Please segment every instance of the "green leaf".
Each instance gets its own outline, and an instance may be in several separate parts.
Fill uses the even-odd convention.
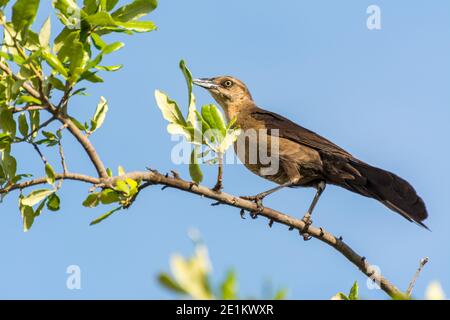
[[[44,189],[40,189],[32,192],[27,196],[21,199],[21,204],[24,206],[29,206],[31,207],[38,203],[48,196],[55,192],[55,190]]]
[[[106,189],[102,191],[100,195],[100,199],[101,203],[106,205],[109,204],[117,202],[120,200],[120,196],[115,190],[111,189]]]
[[[350,300],[356,300],[360,299],[358,297],[358,285],[357,281],[355,281],[350,291],[349,296],[348,296]]]
[[[97,218],[90,223],[90,225],[94,225],[99,223],[101,222],[116,212],[122,209],[122,207],[118,207],[108,212]]]
[[[58,57],[47,51],[43,51],[42,54],[42,56],[51,68],[58,72],[62,75],[67,78],[68,77],[68,73],[64,66],[58,58]]]
[[[116,71],[122,68],[124,66],[122,65],[117,65],[113,66],[96,66],[95,68],[99,70],[102,70],[112,72]]]
[[[116,183],[115,189],[125,194],[125,195],[129,195],[130,193],[130,188],[128,184],[123,180],[117,180]]]
[[[51,20],[49,16],[46,21],[44,23],[40,31],[39,36],[39,42],[42,47],[47,47],[49,44],[51,32]]]
[[[42,102],[38,99],[32,96],[26,95],[21,95],[17,100],[17,102],[18,104],[27,103],[40,105],[41,103]]]
[[[35,218],[35,214],[32,207],[31,206],[21,205],[20,208],[21,213],[23,221],[23,228],[24,232],[27,232],[31,227],[33,223]]]
[[[87,196],[87,198],[83,201],[82,205],[86,207],[92,208],[97,206],[99,204],[100,200],[100,193],[92,193]]]
[[[149,32],[155,30],[156,30],[156,26],[153,22],[149,21],[137,21],[119,22],[115,21],[117,25],[126,29],[129,31],[136,32]]]
[[[277,291],[274,296],[273,300],[284,300],[286,297],[288,293],[288,290],[286,289],[281,289]]]
[[[91,38],[93,41],[94,46],[99,50],[103,50],[107,45],[98,34],[94,33],[92,33],[91,36]]]
[[[231,271],[228,271],[226,277],[224,281],[221,285],[221,293],[222,297],[221,298],[225,300],[233,300],[238,299],[237,294],[237,283],[236,274],[233,270],[229,270]]]
[[[97,106],[95,113],[91,121],[91,126],[90,131],[91,133],[101,127],[105,119],[107,111],[108,111],[108,105],[106,99],[102,96],[100,99],[100,101]]]
[[[210,125],[211,129],[215,129],[219,130],[223,137],[225,136],[226,132],[226,127],[224,119],[222,114],[214,104],[209,104],[211,105],[207,105],[203,106],[202,111],[202,115],[206,122]]]
[[[85,125],[81,124],[81,122],[80,122],[76,119],[72,117],[69,117],[70,119],[78,129],[82,131],[86,131],[87,129]]]
[[[2,154],[1,163],[4,172],[11,181],[16,175],[17,167],[17,163],[16,159],[7,152],[3,151]]]
[[[191,124],[191,126],[196,127],[196,124],[198,121],[203,122],[201,121],[203,120],[198,118],[198,111],[196,110],[195,101],[195,97],[193,93],[192,92],[192,75],[190,71],[187,67],[184,61],[185,60],[181,60],[179,64],[180,69],[181,69],[186,81],[188,89],[188,106],[189,110],[188,111],[187,122]]]
[[[27,137],[28,136],[29,128],[26,117],[25,113],[21,113],[19,116],[18,120],[19,122],[19,130],[23,137]]]
[[[45,171],[47,178],[47,182],[50,184],[54,184],[55,182],[55,173],[53,168],[48,162],[45,166]]]
[[[182,288],[171,276],[166,273],[160,273],[158,276],[158,280],[161,285],[167,289],[176,293],[183,294],[187,294],[187,291]]]
[[[200,167],[198,163],[198,158],[197,154],[198,152],[197,147],[194,147],[191,153],[190,159],[189,170],[190,175],[192,180],[196,183],[200,183],[203,179],[203,175]]]
[[[3,7],[7,5],[9,1],[10,0],[0,0],[0,7]]]
[[[121,166],[119,164],[118,169],[118,175],[121,176],[126,174],[125,169]]]
[[[107,168],[107,173],[109,177],[112,177],[113,175],[113,173],[111,169],[109,168]]]
[[[5,149],[9,149],[10,146],[12,142],[12,139],[10,135],[6,133],[0,133],[0,150],[3,151]]]
[[[126,45],[122,42],[115,42],[113,43],[108,45],[103,49],[102,53],[105,54],[109,54],[114,52],[117,51],[125,46]]]
[[[181,126],[186,126],[187,124],[176,102],[172,100],[164,93],[156,89],[155,93],[155,97],[157,104],[160,109],[162,113],[164,118],[171,123],[178,124],[183,125]]]
[[[39,5],[39,0],[17,0],[12,9],[12,22],[14,26],[15,30],[20,31],[27,29],[31,26],[35,19]]]
[[[48,197],[47,204],[47,208],[51,211],[58,211],[60,208],[60,199],[59,197],[55,192]]]
[[[81,19],[86,18],[86,12],[85,12],[79,8],[75,0],[53,0],[52,3],[57,12],[58,17],[63,24],[67,27],[73,29],[80,29]]]
[[[2,129],[3,133],[5,133],[9,134],[13,137],[15,136],[16,132],[16,123],[14,119],[12,111],[7,109],[5,109],[0,112],[0,129]]]
[[[55,88],[61,91],[65,91],[66,90],[66,86],[64,84],[61,80],[57,78],[52,75],[48,78],[48,82]]]
[[[340,292],[339,292],[330,299],[332,300],[350,300],[349,297],[347,297],[344,293]]]
[[[131,3],[121,7],[113,13],[112,12],[112,17],[116,20],[120,21],[125,22],[138,19],[143,16],[154,10],[157,6],[157,0],[136,0]]]
[[[31,126],[31,131],[35,133],[33,133],[33,138],[37,136],[38,133],[37,130],[39,128],[40,124],[40,111],[38,110],[31,110],[33,111],[29,111],[30,122]]]

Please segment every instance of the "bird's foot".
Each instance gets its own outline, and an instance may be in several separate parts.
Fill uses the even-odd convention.
[[[264,196],[259,194],[255,196],[241,196],[240,198],[251,201],[255,202],[257,206],[257,210],[254,213],[258,214],[264,210],[263,202],[262,201],[264,197]]]
[[[307,232],[309,227],[312,223],[311,214],[312,213],[308,212],[303,216],[302,220],[305,224],[305,226],[301,232],[301,234],[303,237],[304,241],[308,241],[309,240],[312,238],[311,235]]]
[[[312,223],[313,222],[311,218],[311,214],[308,212],[303,216],[302,221],[307,225],[305,226],[310,226]]]
[[[223,188],[223,185],[221,181],[217,181],[216,185],[211,189],[216,192],[220,192]]]

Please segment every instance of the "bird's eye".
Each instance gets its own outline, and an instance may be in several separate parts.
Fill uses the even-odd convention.
[[[227,80],[223,83],[224,87],[230,88],[228,87],[230,87],[234,84],[233,83],[231,80]]]

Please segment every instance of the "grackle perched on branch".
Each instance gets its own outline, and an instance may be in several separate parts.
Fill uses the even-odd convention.
[[[237,145],[240,139],[246,139],[245,134],[240,136],[235,144],[235,150],[239,158],[250,171],[280,185],[253,197],[245,197],[255,201],[262,207],[262,199],[268,195],[284,187],[313,187],[318,190],[303,220],[310,225],[312,212],[327,184],[336,185],[364,196],[376,199],[408,220],[427,228],[422,222],[427,218],[427,211],[423,201],[409,183],[393,173],[372,166],[355,158],[349,153],[333,143],[317,134],[277,114],[260,108],[255,104],[249,91],[244,83],[237,79],[229,76],[221,76],[207,79],[194,79],[193,83],[208,90],[213,97],[223,109],[228,120],[236,118],[236,124],[245,132],[249,130],[264,131],[266,140],[265,144],[260,137],[246,140],[245,152],[237,152]],[[276,144],[277,148],[271,155],[276,156],[279,164],[277,171],[270,174],[262,174],[265,165],[258,156],[256,161],[250,161],[249,149],[258,149]]]

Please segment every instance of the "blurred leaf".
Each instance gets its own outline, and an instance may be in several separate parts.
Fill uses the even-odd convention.
[[[197,147],[194,147],[191,153],[190,159],[189,170],[190,175],[192,180],[197,184],[201,183],[203,179],[203,175],[200,167],[198,163],[198,151]]]
[[[238,299],[237,294],[237,283],[236,274],[233,270],[229,270],[227,274],[225,279],[221,286],[221,293],[222,297],[221,298],[225,300],[233,300]]]
[[[331,300],[350,300],[344,293],[340,292],[338,293],[331,298]]]
[[[119,207],[109,211],[103,215],[94,220],[90,223],[90,225],[94,225],[99,223],[101,222],[116,212],[122,209],[122,207]]]
[[[55,192],[48,197],[47,204],[47,208],[52,211],[58,211],[60,208],[60,199],[59,197]]]
[[[145,15],[154,10],[157,6],[157,0],[136,0],[131,3],[121,7],[113,13],[112,12],[112,17],[116,20],[126,22],[131,20],[135,20]]]
[[[102,96],[100,99],[100,101],[97,106],[95,113],[91,121],[91,126],[90,131],[91,133],[101,127],[105,119],[107,111],[108,111],[108,107],[106,99]]]
[[[19,116],[18,120],[19,122],[19,130],[23,137],[27,137],[28,136],[29,128],[26,117],[25,113],[21,113]]]
[[[171,261],[171,269],[175,280],[193,299],[212,299],[213,295],[209,287],[209,283],[208,278],[211,267],[206,247],[198,245],[195,252],[194,256],[186,259],[181,256],[177,255],[172,256]]]
[[[445,300],[446,296],[441,284],[437,281],[432,281],[427,287],[425,291],[425,299],[428,300]]]
[[[32,191],[29,195],[22,198],[21,202],[23,206],[29,206],[31,207],[38,203],[45,198],[56,191],[52,190],[46,189],[40,189],[38,190]]]
[[[39,42],[42,47],[47,47],[49,44],[51,32],[51,20],[49,16],[46,21],[44,23],[40,31],[39,36]]]
[[[121,166],[119,164],[118,169],[118,175],[121,176],[126,174],[125,169]]]
[[[276,300],[283,300],[287,297],[288,291],[287,289],[281,289],[277,291],[273,299]]]
[[[158,276],[158,280],[161,285],[170,290],[176,293],[183,294],[187,294],[187,292],[180,286],[179,286],[177,282],[173,279],[166,273],[160,273]]]
[[[31,26],[35,19],[39,5],[39,0],[17,0],[12,9],[12,22],[14,26],[15,30],[20,31],[27,29]]]
[[[357,281],[355,281],[351,289],[348,298],[349,296],[349,300],[357,300],[359,299],[358,294],[358,285]]]
[[[45,171],[47,178],[47,182],[50,184],[54,184],[55,182],[55,173],[53,168],[48,162],[45,166]]]

